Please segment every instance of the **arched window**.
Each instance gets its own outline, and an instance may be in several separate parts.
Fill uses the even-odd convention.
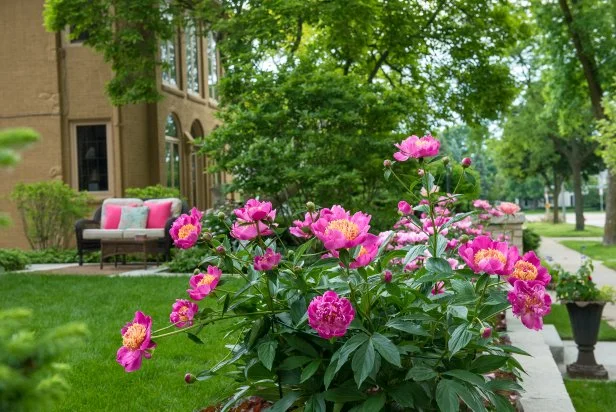
[[[199,64],[199,39],[197,35],[197,28],[193,22],[189,22],[186,27],[185,32],[186,51],[187,89],[191,93],[199,95],[200,91],[199,79],[200,75]]]
[[[165,132],[165,156],[166,178],[166,184],[168,187],[172,187],[180,189],[181,174],[180,159],[180,138],[178,123],[174,115],[170,114],[166,119]]]

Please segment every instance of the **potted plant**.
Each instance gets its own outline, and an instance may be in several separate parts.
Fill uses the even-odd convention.
[[[582,264],[574,275],[565,271],[561,271],[559,280],[556,289],[557,296],[566,306],[570,319],[575,342],[578,347],[578,356],[577,361],[567,366],[567,372],[570,377],[579,378],[608,379],[608,374],[603,365],[597,364],[594,354],[594,347],[597,341],[602,313],[606,303],[614,301],[614,292],[612,288],[606,287],[599,289],[592,279],[593,265],[591,260],[583,257]]]

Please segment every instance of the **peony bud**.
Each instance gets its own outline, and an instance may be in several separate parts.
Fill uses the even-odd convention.
[[[386,283],[390,283],[392,280],[392,272],[388,270],[386,270],[383,275],[383,281]]]
[[[190,373],[186,373],[184,379],[187,384],[191,384],[195,382],[196,380],[196,376]]]
[[[219,212],[217,215],[218,219],[223,220],[226,218],[226,214],[223,212]]]
[[[463,168],[467,168],[471,166],[472,162],[472,160],[468,157],[466,157],[462,159],[461,164]]]
[[[407,202],[403,200],[400,200],[398,204],[398,210],[404,215],[408,215],[413,213],[411,205]]]
[[[314,203],[309,201],[309,202],[306,203],[306,207],[309,212],[314,212],[316,209],[316,207]]]
[[[202,235],[202,239],[204,239],[206,241],[211,241],[213,238],[213,234],[210,232],[204,232]]]
[[[492,333],[492,329],[489,327],[483,327],[480,331],[482,338],[486,339],[490,337]]]
[[[462,235],[461,237],[460,235],[459,241],[461,244],[465,244],[469,242],[470,239],[469,239],[468,235]]]
[[[418,172],[418,175],[423,177],[425,173],[424,169],[418,169],[417,174]]]
[[[216,247],[216,253],[221,254],[219,255],[224,255],[226,252],[226,250],[224,246],[222,245],[220,245]]]
[[[201,272],[199,268],[195,268],[197,269],[194,269],[193,274],[196,275],[197,275]]]
[[[450,160],[449,157],[446,156],[442,158],[442,161],[445,166],[449,164]]]
[[[389,168],[393,165],[392,164],[391,160],[387,159],[385,161],[384,159],[383,165],[385,168]]]

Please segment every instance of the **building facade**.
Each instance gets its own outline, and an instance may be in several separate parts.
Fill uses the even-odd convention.
[[[2,0],[0,4],[0,100],[0,128],[30,126],[41,134],[42,140],[24,152],[22,162],[11,171],[0,170],[0,210],[8,212],[14,221],[11,231],[0,232],[0,247],[27,247],[18,212],[8,197],[16,183],[27,183],[59,178],[79,191],[86,191],[99,202],[106,198],[123,196],[125,189],[160,184],[178,188],[191,205],[206,209],[224,201],[221,188],[228,176],[204,173],[208,160],[198,153],[198,139],[208,135],[219,123],[214,115],[217,107],[218,83],[222,73],[214,34],[200,31],[194,24],[177,31],[175,38],[160,45],[160,58],[165,63],[157,72],[158,85],[165,98],[156,103],[113,107],[104,92],[105,85],[112,77],[111,67],[104,62],[102,56],[83,44],[83,39],[69,39],[68,32],[50,33],[44,30],[42,18],[44,0]]]

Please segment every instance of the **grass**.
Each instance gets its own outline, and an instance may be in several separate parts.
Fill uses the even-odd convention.
[[[229,352],[224,347],[224,335],[230,324],[220,323],[207,326],[200,335],[205,344],[197,345],[181,334],[161,339],[151,360],[144,360],[141,370],[127,374],[115,360],[116,352],[121,343],[120,328],[132,319],[135,311],[140,310],[153,317],[154,329],[168,325],[171,306],[175,299],[186,295],[188,277],[151,277],[129,278],[89,276],[51,276],[6,274],[0,276],[0,309],[12,307],[30,307],[35,315],[31,327],[37,331],[72,321],[86,322],[91,333],[85,346],[72,351],[66,360],[73,366],[68,379],[72,387],[66,398],[56,406],[59,411],[127,410],[134,411],[189,411],[212,404],[226,394],[233,384],[230,379],[222,377],[191,385],[185,384],[183,377],[186,372],[198,372],[211,366]],[[210,298],[200,307],[216,305],[216,299]]]
[[[603,228],[595,226],[586,225],[584,231],[576,231],[574,224],[561,223],[555,224],[544,222],[526,222],[525,227],[532,229],[542,236],[549,237],[598,237],[603,236]]]
[[[567,240],[560,242],[565,246],[575,250],[589,257],[594,260],[602,261],[604,265],[613,269],[616,269],[616,245],[604,246],[600,241],[585,241]]]
[[[563,339],[572,340],[573,338],[569,317],[565,306],[558,304],[553,304],[551,308],[551,313],[544,318],[544,324],[553,324],[557,330],[562,340]],[[616,341],[616,329],[609,325],[606,321],[602,320],[600,326],[599,335],[598,339],[601,341]]]
[[[616,410],[616,382],[608,382],[588,380],[565,380],[565,384],[574,406],[577,411],[592,412],[600,412]]]

